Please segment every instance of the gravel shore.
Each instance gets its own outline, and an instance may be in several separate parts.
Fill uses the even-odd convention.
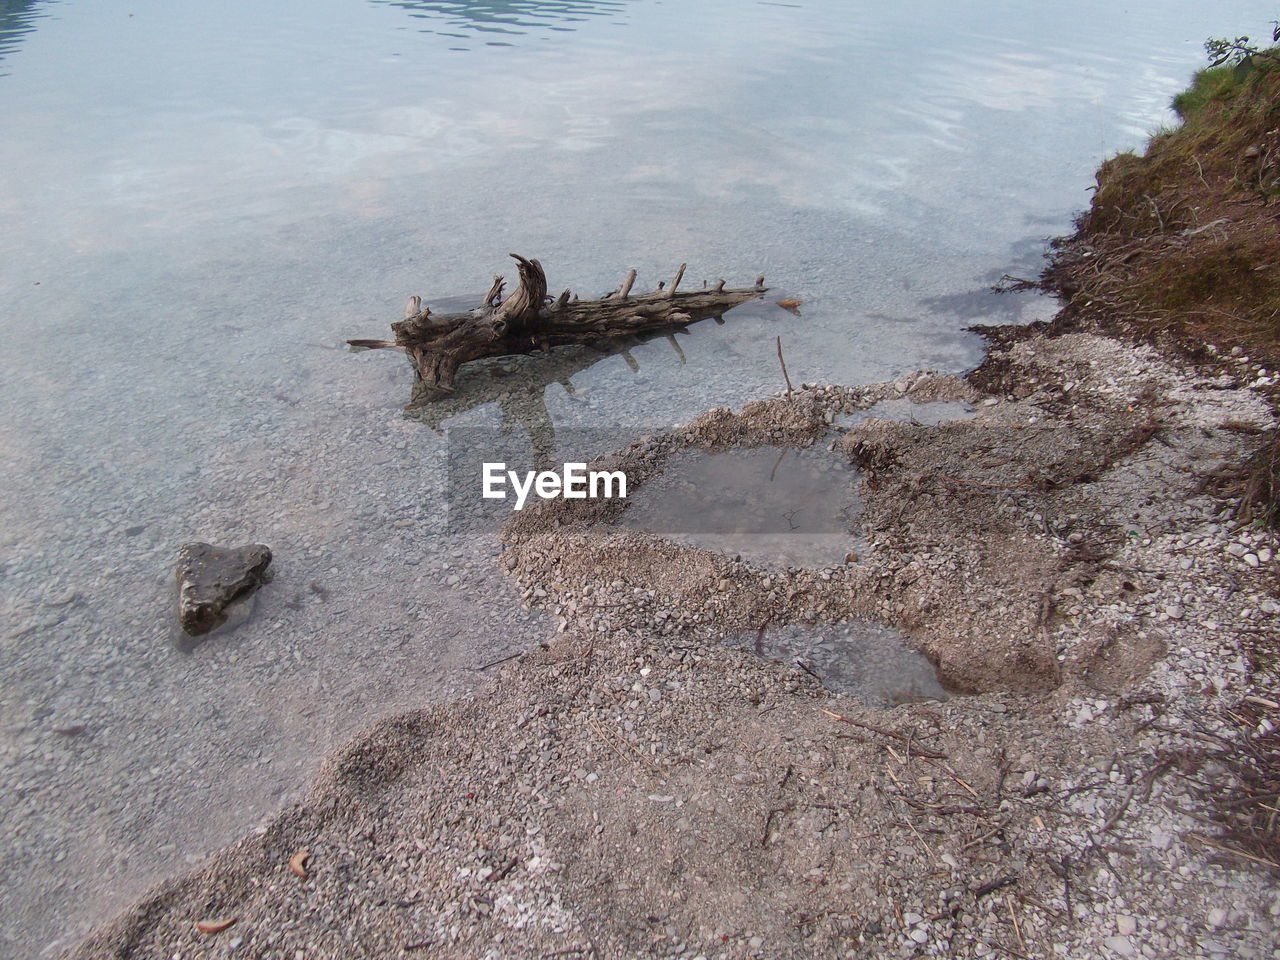
[[[544,502],[507,526],[499,566],[555,624],[554,632],[478,694],[378,723],[331,757],[303,799],[184,877],[169,881],[67,955],[72,958],[633,957],[1273,957],[1280,898],[1262,866],[1228,850],[1211,820],[1213,796],[1233,783],[1223,746],[1275,728],[1274,674],[1256,651],[1279,612],[1274,539],[1235,525],[1205,479],[1243,455],[1248,435],[1275,422],[1263,392],[1275,379],[1240,356],[1199,371],[1148,348],[1093,333],[1037,333],[1001,344],[967,381],[924,372],[874,387],[810,387],[733,411],[717,410],[605,459],[644,482],[677,450],[826,443],[859,468],[865,553],[827,569],[775,569],[614,525],[608,505]],[[895,628],[934,663],[951,697],[887,706],[827,691],[801,661],[770,659],[724,641],[755,629],[860,622]],[[931,425],[871,418],[840,428],[841,417],[887,399],[971,403],[974,417]]]

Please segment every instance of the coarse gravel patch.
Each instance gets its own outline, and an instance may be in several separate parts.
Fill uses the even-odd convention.
[[[1225,712],[1258,690],[1274,689],[1273,667],[1249,656],[1252,641],[1275,624],[1274,537],[1233,523],[1203,478],[1245,451],[1240,425],[1271,426],[1272,410],[1241,376],[1197,372],[1151,349],[1087,333],[1030,336],[997,352],[999,391],[927,372],[873,387],[816,387],[704,416],[603,459],[643,482],[681,449],[826,443],[858,467],[867,552],[835,566],[777,570],[618,526],[618,504],[555,500],[525,511],[506,526],[500,564],[530,606],[552,617],[555,631],[474,696],[382,721],[329,758],[305,797],[187,876],[170,881],[73,950],[68,957],[645,957],[1272,957],[1280,902],[1271,878],[1224,848],[1205,821],[1204,787],[1226,787],[1232,774],[1209,748],[1240,733]],[[794,630],[859,620],[894,629],[928,657],[953,696],[886,707],[829,691],[799,665],[762,658],[724,640],[770,623]],[[971,403],[974,417],[932,425],[872,418],[841,429],[836,418],[889,398]],[[306,849],[305,877],[289,869],[290,857]],[[222,932],[201,933],[196,922],[229,920]]]

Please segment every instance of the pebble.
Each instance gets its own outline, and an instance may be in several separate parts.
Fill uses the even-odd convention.
[[[1103,946],[1113,954],[1117,956],[1130,956],[1135,953],[1135,949],[1132,944],[1126,936],[1118,935],[1108,937],[1103,940]]]
[[[1119,935],[1127,937],[1132,935],[1136,932],[1137,926],[1136,919],[1128,915],[1121,915],[1116,918],[1116,928]]]
[[[1228,912],[1225,908],[1217,907],[1209,911],[1207,919],[1209,925],[1216,928],[1222,927],[1227,920]]]

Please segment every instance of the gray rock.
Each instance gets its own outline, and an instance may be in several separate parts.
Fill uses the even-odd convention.
[[[235,601],[251,594],[266,580],[266,570],[273,556],[266,545],[252,544],[234,548],[221,548],[200,541],[183,545],[179,552],[176,568],[179,595],[178,600],[179,621],[185,633],[191,636],[203,635],[222,625],[227,619],[227,607]]]
[[[1127,937],[1118,935],[1108,937],[1103,940],[1103,946],[1114,955],[1121,956],[1130,956],[1135,953],[1135,949]]]

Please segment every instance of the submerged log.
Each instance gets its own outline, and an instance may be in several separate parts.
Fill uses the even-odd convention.
[[[517,263],[519,286],[507,299],[502,298],[504,279],[496,276],[480,307],[470,312],[435,316],[417,295],[408,299],[403,320],[391,325],[395,340],[347,340],[353,347],[401,349],[408,355],[422,383],[414,396],[444,396],[454,392],[454,379],[460,365],[484,357],[532,353],[566,345],[595,343],[657,331],[675,329],[709,317],[718,317],[733,307],[762,296],[767,289],[761,276],[752,288],[726,289],[722,279],[709,289],[679,291],[686,265],[682,263],[668,288],[660,283],[657,292],[632,295],[636,272],[630,270],[617,289],[595,300],[578,300],[566,289],[556,298],[548,297],[546,276],[539,262],[511,253]]]

